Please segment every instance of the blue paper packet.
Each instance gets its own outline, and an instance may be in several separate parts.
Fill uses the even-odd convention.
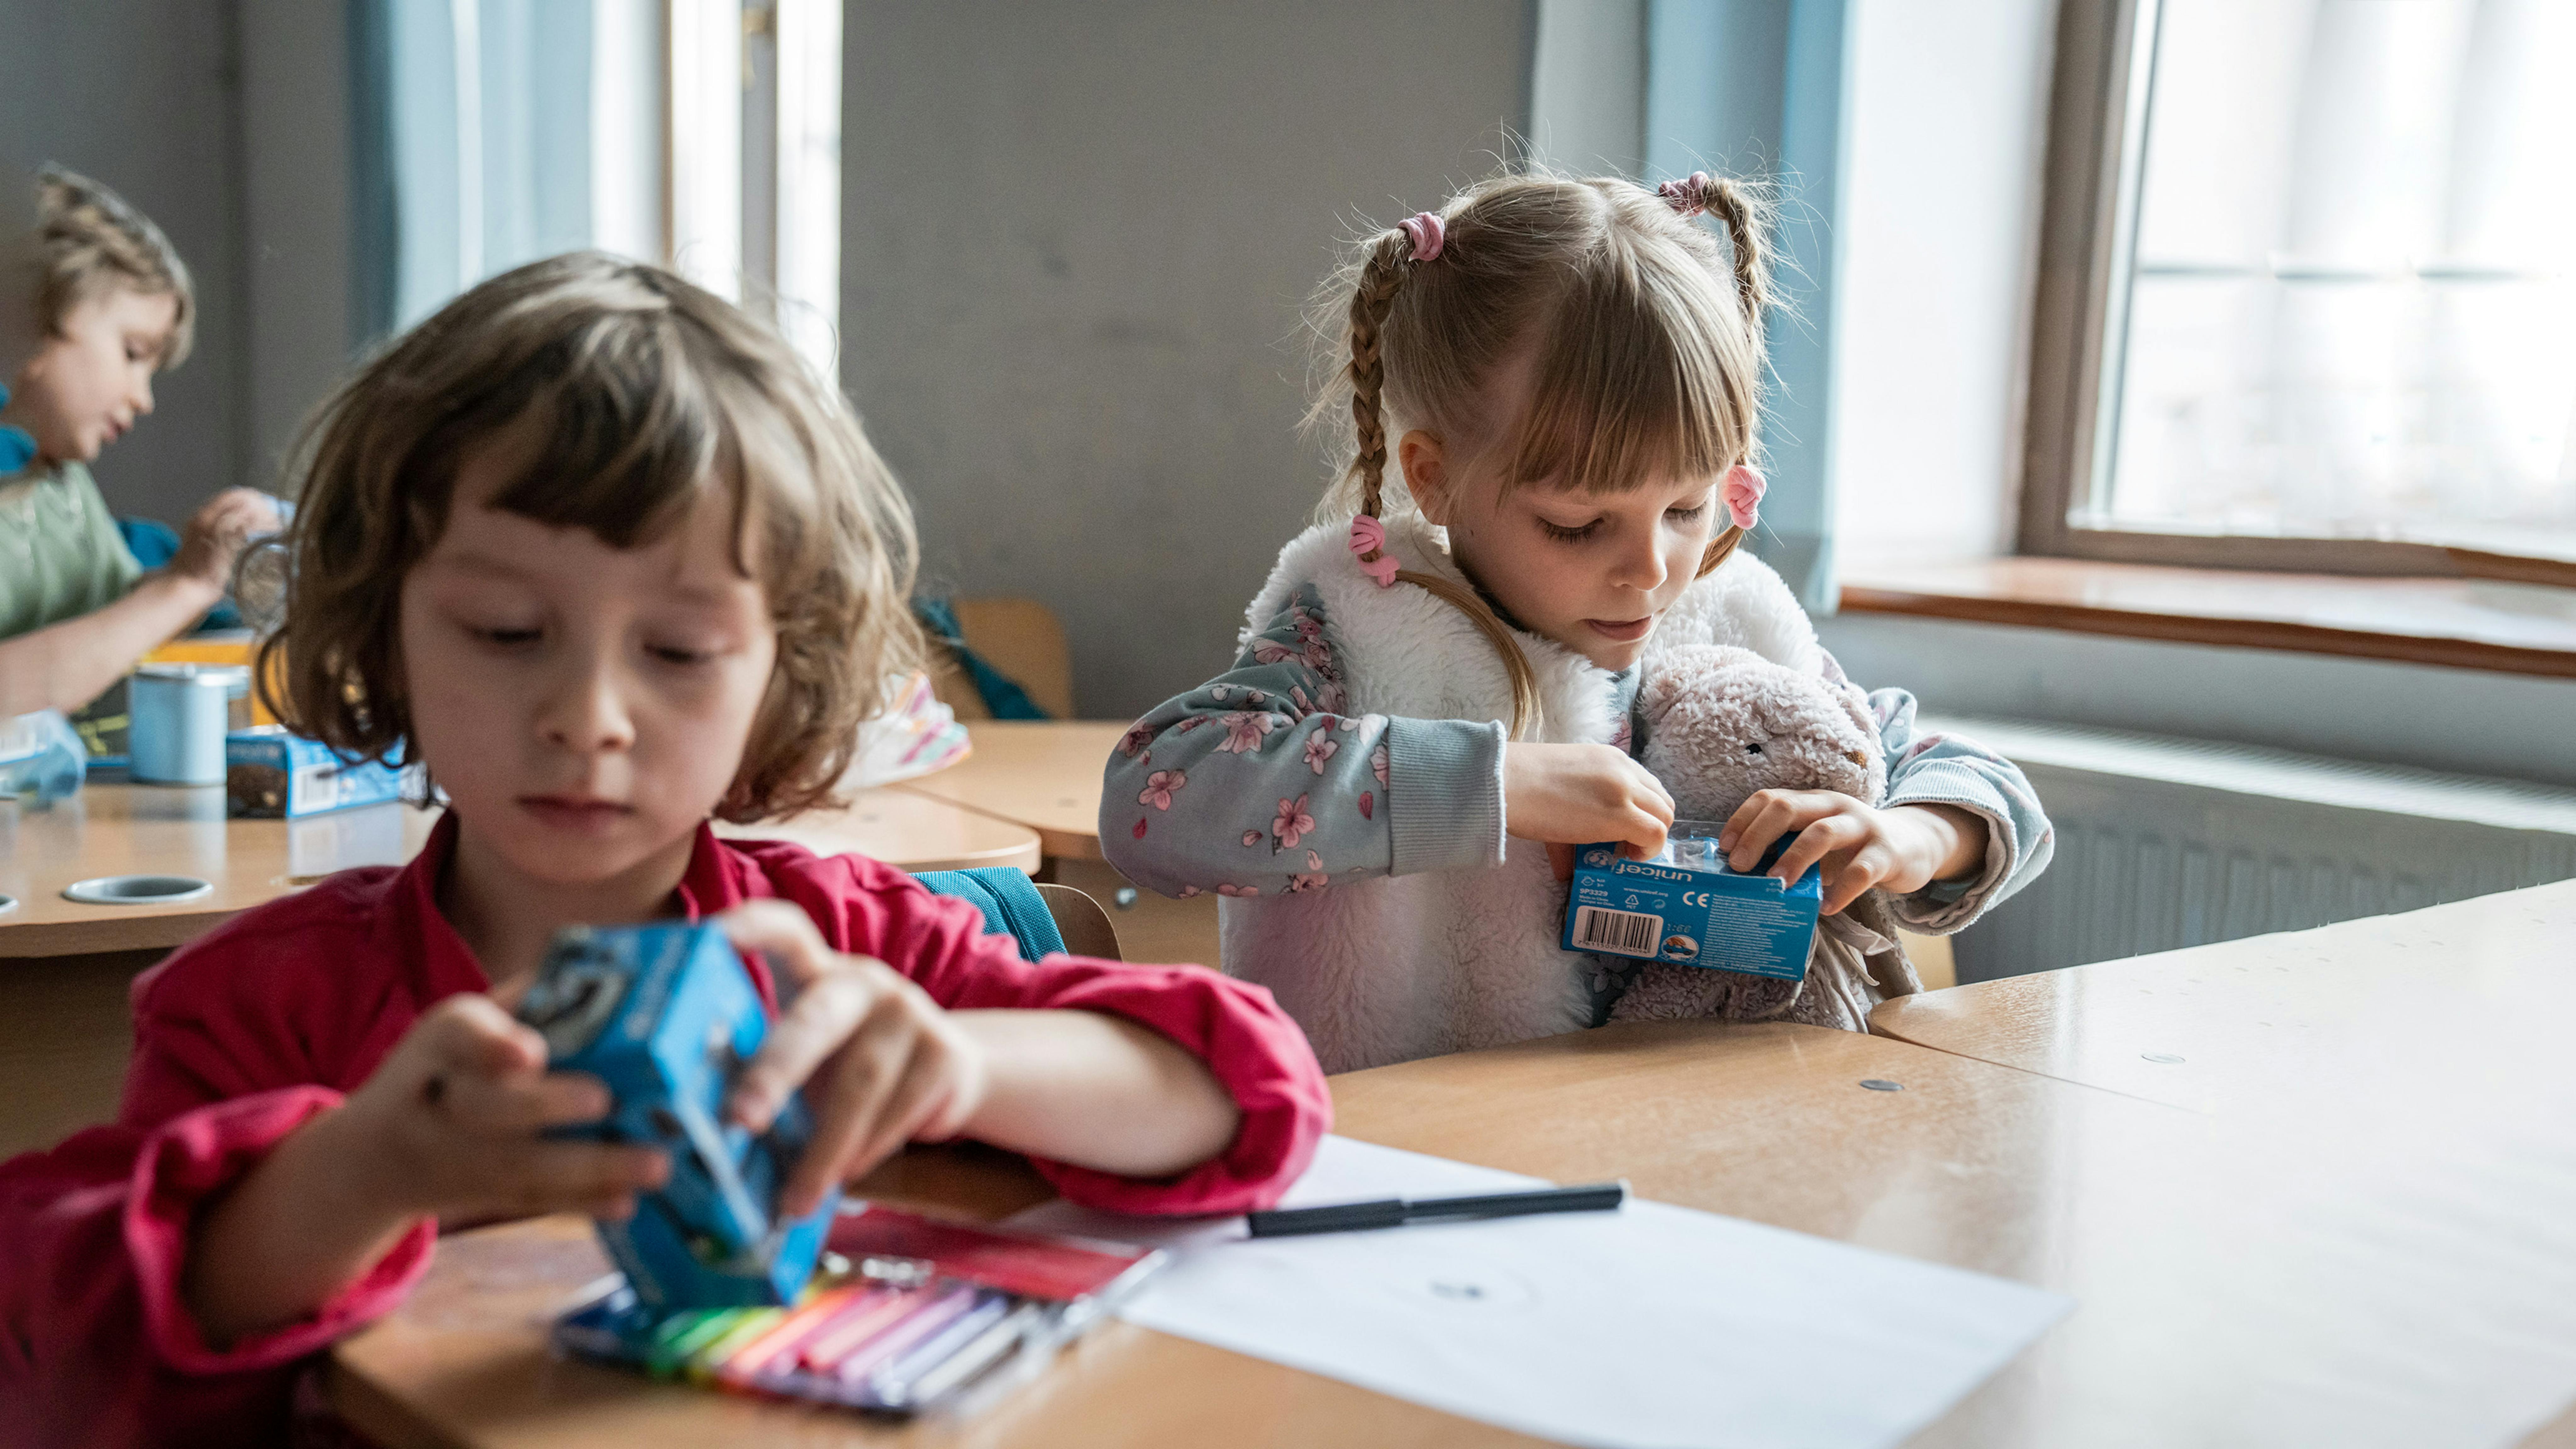
[[[1562,941],[1566,950],[1732,971],[1784,980],[1803,980],[1821,912],[1821,872],[1813,866],[1793,884],[1765,874],[1737,873],[1716,846],[1722,823],[1676,820],[1668,831],[1665,849],[1647,860],[1623,858],[1615,841],[1579,848]],[[1776,842],[1759,867],[1767,870],[1796,836]]]
[[[768,1030],[767,1013],[733,943],[712,924],[678,922],[619,928],[570,928],[558,934],[517,1015],[546,1038],[552,1068],[596,1075],[610,1088],[615,1106],[602,1121],[558,1130],[559,1135],[662,1147],[672,1158],[666,1186],[642,1198],[631,1219],[596,1224],[604,1245],[644,1305],[660,1310],[785,1304],[794,1300],[814,1269],[839,1199],[836,1191],[802,1218],[777,1220],[776,1195],[812,1133],[802,1099],[792,1095],[767,1132],[757,1135],[722,1120],[721,1107],[735,1074],[756,1053]]]

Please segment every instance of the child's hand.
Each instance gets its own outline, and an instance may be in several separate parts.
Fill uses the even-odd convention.
[[[236,487],[219,492],[200,508],[183,528],[180,545],[169,566],[171,572],[221,589],[229,588],[234,561],[251,536],[276,531],[281,524],[275,506],[267,496],[253,489]]]
[[[429,1213],[453,1221],[572,1211],[616,1219],[632,1214],[635,1194],[658,1187],[668,1176],[668,1160],[658,1149],[541,1138],[543,1128],[597,1120],[611,1109],[610,1093],[595,1077],[547,1071],[544,1039],[482,994],[448,997],[422,1016],[363,1086],[348,1098],[337,1124],[361,1152],[359,1171],[371,1174],[370,1196],[407,1214]]]
[[[812,1210],[831,1186],[863,1174],[910,1140],[942,1141],[959,1135],[982,1104],[989,1086],[986,1059],[979,1044],[913,982],[878,960],[832,951],[803,910],[782,902],[755,900],[717,919],[738,947],[763,952],[781,972],[782,1011],[756,1057],[741,1072],[725,1111],[732,1119],[755,1131],[764,1130],[801,1082],[816,1125],[812,1141],[781,1192],[780,1214],[793,1217]]]
[[[1622,841],[1622,854],[1641,859],[1661,850],[1676,809],[1669,793],[1642,765],[1617,748],[1606,744],[1515,743],[1505,744],[1503,764],[1506,830],[1514,837],[1547,842],[1557,880],[1571,879],[1574,846],[1606,841]]]
[[[1900,895],[1965,871],[1984,858],[1987,828],[1982,818],[1951,806],[1927,805],[1875,809],[1853,797],[1832,791],[1762,790],[1750,797],[1725,823],[1719,838],[1731,869],[1752,871],[1775,841],[1793,830],[1799,835],[1769,873],[1794,883],[1811,866],[1822,864],[1823,912],[1837,914],[1872,886]]]

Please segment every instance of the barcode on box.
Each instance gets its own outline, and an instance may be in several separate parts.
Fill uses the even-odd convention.
[[[1575,933],[1578,948],[1650,959],[1659,953],[1663,922],[1659,915],[1586,906],[1578,909]]]

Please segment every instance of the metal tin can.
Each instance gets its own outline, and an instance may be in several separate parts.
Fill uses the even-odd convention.
[[[243,666],[154,662],[137,667],[129,688],[129,745],[132,778],[139,782],[187,785],[223,785],[226,779],[226,745],[230,698],[248,693],[249,673]]]

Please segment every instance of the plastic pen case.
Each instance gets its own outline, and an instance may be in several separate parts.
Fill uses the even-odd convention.
[[[829,1252],[812,1284],[791,1305],[671,1311],[654,1310],[621,1281],[560,1318],[553,1333],[557,1344],[575,1355],[727,1391],[839,1406],[878,1415],[907,1416],[929,1410],[964,1409],[1025,1379],[1165,1264],[1161,1251],[1075,1239],[1014,1233],[853,1203],[832,1224]]]

